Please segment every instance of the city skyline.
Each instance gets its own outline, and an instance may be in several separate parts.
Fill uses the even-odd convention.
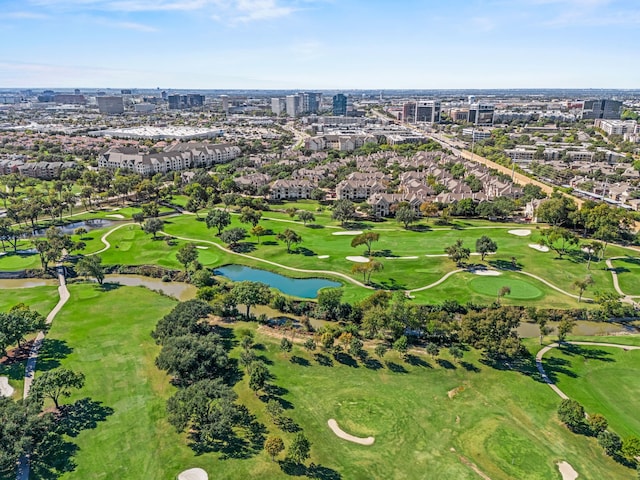
[[[412,0],[392,7],[384,1],[285,0],[9,0],[3,9],[0,42],[11,46],[0,55],[0,88],[21,87],[151,88],[206,89],[448,89],[487,88],[639,88],[640,68],[634,61],[633,35],[640,24],[640,8],[629,0],[477,0],[450,5]]]

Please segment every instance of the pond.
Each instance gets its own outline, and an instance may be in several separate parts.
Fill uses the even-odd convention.
[[[320,278],[295,279],[278,274],[263,270],[240,265],[229,265],[215,269],[214,274],[223,276],[233,281],[243,281],[247,280],[252,281],[261,282],[279,290],[285,294],[301,298],[311,299],[316,298],[320,289],[330,287],[340,287],[341,283]]]
[[[152,290],[158,290],[179,300],[184,301],[195,298],[197,289],[193,285],[181,282],[163,282],[161,279],[136,275],[123,275],[111,274],[105,276],[105,282],[109,282],[118,283],[125,286],[143,286]]]
[[[85,221],[78,221],[70,223],[60,226],[56,226],[56,228],[60,229],[63,234],[67,234],[72,235],[75,229],[82,227],[88,231],[101,228],[108,227],[114,224],[115,222],[111,220],[101,219],[90,219]],[[34,236],[41,236],[46,234],[46,229],[40,229],[35,232]]]

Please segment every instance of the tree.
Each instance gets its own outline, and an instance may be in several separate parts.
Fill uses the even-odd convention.
[[[367,245],[367,250],[366,255],[369,256],[371,255],[371,251],[372,243],[379,241],[379,233],[373,232],[365,232],[354,237],[351,242],[351,247],[357,247],[361,245]]]
[[[240,227],[235,227],[225,231],[220,234],[220,239],[225,243],[231,248],[234,248],[239,242],[247,237],[247,233],[245,229]]]
[[[183,302],[179,302],[169,313],[159,320],[154,330],[151,334],[158,344],[164,344],[169,338],[182,336],[189,334],[206,334],[211,332],[211,328],[207,318],[213,311],[212,306],[201,300],[190,300]]]
[[[5,313],[0,313],[0,354],[5,354],[6,348],[12,345],[17,344],[19,348],[27,335],[41,331],[45,331],[48,327],[44,317],[23,303],[20,303],[11,308],[9,312]]]
[[[229,370],[229,360],[223,341],[219,335],[211,333],[206,335],[188,334],[177,337],[171,337],[166,340],[156,360],[156,364],[160,369],[165,370],[174,377],[174,381],[177,385],[188,386],[202,380],[228,376]]]
[[[461,267],[464,261],[470,257],[470,249],[463,247],[463,239],[458,239],[455,244],[447,247],[444,250],[451,260],[455,262],[458,267]]]
[[[281,403],[277,399],[271,398],[267,403],[265,408],[267,413],[270,417],[273,422],[277,423],[279,419],[283,414],[284,410]]]
[[[363,282],[366,282],[366,278],[368,270],[368,264],[366,263],[354,263],[351,269],[351,273],[357,275],[362,274],[363,276]]]
[[[156,217],[152,217],[147,219],[142,226],[143,231],[146,233],[152,234],[154,239],[157,238],[157,233],[163,229],[164,221]]]
[[[576,234],[565,228],[554,226],[542,232],[540,243],[545,246],[556,252],[561,259],[568,251],[568,247],[578,244],[579,240]]]
[[[438,356],[439,354],[439,350],[438,346],[434,343],[428,343],[425,348],[427,354],[434,358]]]
[[[285,447],[283,440],[279,437],[273,436],[269,436],[265,442],[264,448],[266,453],[271,457],[272,461],[275,461],[275,457],[284,451]]]
[[[85,256],[80,259],[76,265],[76,272],[80,275],[95,278],[99,285],[102,285],[105,277],[104,268],[102,264],[102,258],[98,255],[91,256]]]
[[[31,389],[31,393],[38,398],[49,398],[54,402],[56,409],[59,409],[59,403],[60,397],[69,397],[71,394],[71,389],[80,389],[84,386],[85,378],[82,373],[73,371],[65,368],[59,368],[47,371],[38,375],[33,382]]]
[[[304,222],[302,223],[306,226],[307,222],[314,222],[315,220],[315,215],[311,212],[307,210],[298,210],[297,214],[299,219],[300,220]]]
[[[322,201],[326,198],[326,193],[322,190],[318,188],[317,188],[313,190],[312,190],[310,195],[310,199],[318,201]]]
[[[583,406],[575,400],[569,399],[563,399],[558,408],[558,413],[560,420],[568,426],[571,430],[575,431],[585,423],[585,412]]]
[[[269,377],[269,373],[267,368],[265,364],[260,361],[256,361],[251,364],[249,380],[249,386],[252,391],[257,395],[259,391],[264,388]]]
[[[241,221],[239,222],[251,224],[254,228],[258,224],[262,216],[262,212],[258,210],[254,210],[253,208],[249,207],[242,207],[239,219]]]
[[[246,281],[234,283],[234,285],[231,292],[237,304],[245,305],[246,309],[246,318],[250,319],[250,308],[258,304],[268,304],[271,298],[271,292],[268,285],[260,282]]]
[[[514,307],[508,307],[504,306],[480,311],[471,311],[462,317],[460,324],[459,335],[460,341],[473,346],[484,351],[485,355],[490,359],[511,358],[519,356],[524,350],[516,330],[519,325],[522,314],[521,310]]]
[[[498,248],[497,243],[484,234],[476,242],[476,252],[481,254],[481,260],[484,261],[486,254],[496,252]]]
[[[276,236],[277,239],[286,243],[287,247],[287,253],[291,253],[291,244],[298,244],[302,242],[302,237],[294,231],[290,229],[285,229],[284,232],[280,233]]]
[[[268,232],[265,228],[260,225],[256,225],[251,229],[251,233],[252,235],[257,237],[258,238],[258,242],[260,245],[260,237],[265,235]]]
[[[132,214],[132,220],[140,225],[144,222],[144,214],[140,212],[138,212]]]
[[[415,222],[419,219],[419,214],[415,211],[411,205],[406,202],[401,202],[398,206],[395,213],[395,219],[399,222],[403,224],[405,229],[408,229],[410,225]]]
[[[592,434],[597,437],[600,433],[606,430],[608,426],[608,421],[603,415],[599,414],[594,414],[589,417],[587,422]]]
[[[423,216],[428,217],[433,217],[437,215],[438,213],[438,208],[436,204],[432,202],[426,202],[422,203],[419,208]]]
[[[403,358],[406,356],[408,349],[408,341],[407,336],[403,335],[397,339],[393,344],[393,349],[397,351]]]
[[[587,270],[590,270],[590,265],[593,258],[598,258],[600,253],[603,249],[604,245],[601,242],[595,241],[591,242],[582,244],[583,251],[587,254],[588,259],[587,266]]]
[[[567,335],[572,331],[576,324],[575,320],[568,316],[569,315],[564,315],[561,319],[558,325],[557,329],[558,337],[558,341],[562,342],[565,341]]]
[[[312,352],[316,350],[317,346],[315,341],[311,338],[309,338],[304,342],[303,346],[307,351]]]
[[[580,303],[582,296],[584,292],[589,286],[594,284],[594,281],[591,275],[588,275],[582,279],[575,280],[572,285],[579,293],[578,302]]]
[[[283,353],[287,354],[291,352],[293,346],[291,341],[285,337],[284,336],[281,340],[280,345],[280,349]]]
[[[325,288],[320,290],[318,297],[318,312],[327,319],[332,320],[337,320],[342,297],[343,293],[342,289],[334,288]]]
[[[449,354],[453,357],[455,361],[459,361],[462,357],[463,359],[464,351],[457,345],[452,345],[449,349]]]
[[[559,193],[554,193],[550,199],[546,200],[540,204],[536,212],[538,221],[548,223],[553,226],[558,227],[569,223],[571,214],[576,211],[577,208],[573,200]]]
[[[291,444],[287,455],[287,459],[295,463],[299,464],[304,462],[310,455],[310,449],[311,445],[309,441],[302,432],[297,432]]]
[[[609,456],[614,456],[621,450],[622,446],[622,442],[619,436],[612,432],[607,431],[603,431],[597,436],[598,444],[604,449],[605,453]]]
[[[386,346],[382,344],[377,344],[375,348],[374,347],[374,352],[377,357],[381,359],[384,357],[388,350]]]
[[[209,211],[205,220],[206,226],[210,229],[215,227],[218,231],[218,235],[220,235],[224,229],[231,224],[231,216],[229,212],[222,210],[216,209]]]
[[[384,265],[380,262],[373,260],[371,260],[365,264],[362,264],[365,266],[366,272],[366,283],[369,284],[370,282],[371,277],[372,273],[381,271],[384,269]]]
[[[355,205],[350,201],[346,199],[340,199],[335,202],[333,208],[332,214],[332,218],[341,222],[342,226],[348,221],[355,217]]]
[[[511,290],[509,286],[502,286],[498,291],[498,301],[503,297],[510,294],[511,292]]]
[[[198,260],[198,251],[194,243],[187,243],[180,247],[176,254],[176,258],[184,267],[186,272],[189,266]]]
[[[629,460],[633,461],[637,459],[640,455],[640,438],[631,436],[624,439],[622,446],[620,450],[623,456]]]

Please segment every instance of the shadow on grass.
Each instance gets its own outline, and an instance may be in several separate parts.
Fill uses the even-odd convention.
[[[387,360],[386,365],[388,369],[395,373],[400,373],[404,374],[408,373],[408,372],[405,367],[399,364],[398,364],[394,362],[388,361]]]
[[[291,251],[291,253],[296,254],[297,254],[309,257],[310,256],[315,256],[316,254],[315,252],[307,248],[303,247],[297,247],[296,249]]]
[[[324,225],[316,224],[308,224],[307,223],[306,228],[315,229],[324,229],[325,227]]]
[[[312,463],[308,467],[303,464],[296,463],[289,460],[284,460],[278,462],[283,473],[290,476],[298,476],[300,477],[305,476],[308,478],[322,480],[338,480],[342,479],[341,474],[333,469]]]
[[[122,285],[116,282],[106,282],[101,285],[96,285],[96,289],[103,292],[107,292],[119,289]]]
[[[470,363],[465,361],[461,361],[460,364],[466,371],[470,372],[477,373],[481,372],[481,369],[474,365]]]
[[[448,370],[454,370],[458,368],[455,365],[449,361],[448,360],[440,358],[436,360],[436,363],[443,368],[444,368]]]
[[[568,356],[579,356],[589,360],[596,360],[606,362],[615,362],[615,359],[611,358],[611,353],[604,350],[591,347],[562,343],[559,348],[559,350]]]
[[[351,221],[349,222],[345,222],[343,226],[345,229],[356,230],[369,230],[373,228],[371,225],[361,222],[355,221]]]
[[[346,366],[354,368],[358,368],[359,366],[357,362],[352,356],[348,354],[343,352],[339,352],[339,353],[334,354],[334,359],[338,362]]]
[[[371,358],[367,358],[367,360],[363,363],[366,368],[373,370],[378,370],[383,368],[382,364],[379,360]]]
[[[327,355],[320,353],[316,353],[313,355],[314,359],[319,365],[328,367],[332,367],[333,365],[333,360]]]
[[[418,367],[431,368],[433,368],[430,364],[423,359],[417,356],[412,354],[408,354],[406,357],[406,362],[410,365]]]
[[[59,416],[61,432],[62,433],[71,437],[75,437],[84,430],[93,429],[97,428],[99,422],[103,422],[115,412],[111,407],[103,406],[101,402],[94,401],[89,398],[85,398],[68,405],[61,406]]]
[[[37,365],[37,371],[47,371],[59,367],[61,361],[73,352],[72,348],[68,346],[67,342],[63,340],[48,338],[47,336],[44,340],[38,356]]]
[[[378,284],[371,284],[376,287],[381,287],[388,290],[406,290],[406,286],[402,283],[399,283],[396,279],[392,278],[389,279],[384,281],[383,281]]]
[[[394,258],[398,255],[394,255],[391,250],[387,249],[383,249],[385,250],[372,251],[371,256],[376,257],[384,257],[382,258],[390,257]],[[364,252],[362,256],[366,256],[366,252]]]
[[[295,355],[291,357],[290,362],[300,366],[307,367],[311,365],[309,361],[306,359]]]
[[[531,378],[536,382],[547,383],[542,377],[536,366],[534,355],[527,354],[520,357],[506,359],[504,358],[498,359],[485,357],[480,360],[480,363],[491,368],[502,371],[514,371]]]
[[[513,262],[505,260],[498,259],[496,260],[489,260],[489,265],[496,269],[510,271],[522,271],[522,266],[517,263],[514,266]]]
[[[44,442],[39,446],[38,451],[39,455],[32,457],[30,463],[31,473],[29,478],[35,478],[43,480],[54,480],[60,478],[63,474],[74,471],[77,466],[73,458],[79,449],[78,446],[71,442],[66,440],[60,435],[52,434],[54,435],[48,435]]]

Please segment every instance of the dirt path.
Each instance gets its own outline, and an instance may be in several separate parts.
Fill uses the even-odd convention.
[[[569,399],[569,397],[558,387],[551,380],[545,372],[542,362],[543,356],[552,349],[560,346],[560,343],[552,343],[538,351],[536,355],[536,366],[544,381],[549,385],[551,389],[563,399]],[[607,347],[620,348],[626,350],[640,350],[640,346],[625,345],[609,343],[573,341],[565,343],[573,345]]]
[[[24,382],[23,399],[27,398],[35,375],[37,358],[45,338],[44,332],[39,332],[36,337],[31,348],[25,370]],[[58,288],[59,297],[59,301],[46,318],[46,322],[49,326],[56,316],[69,299],[70,295],[66,285],[64,273],[64,267],[58,264],[57,268],[58,278],[60,285]],[[29,480],[30,469],[29,460],[27,455],[22,455],[19,462],[16,480]]]

